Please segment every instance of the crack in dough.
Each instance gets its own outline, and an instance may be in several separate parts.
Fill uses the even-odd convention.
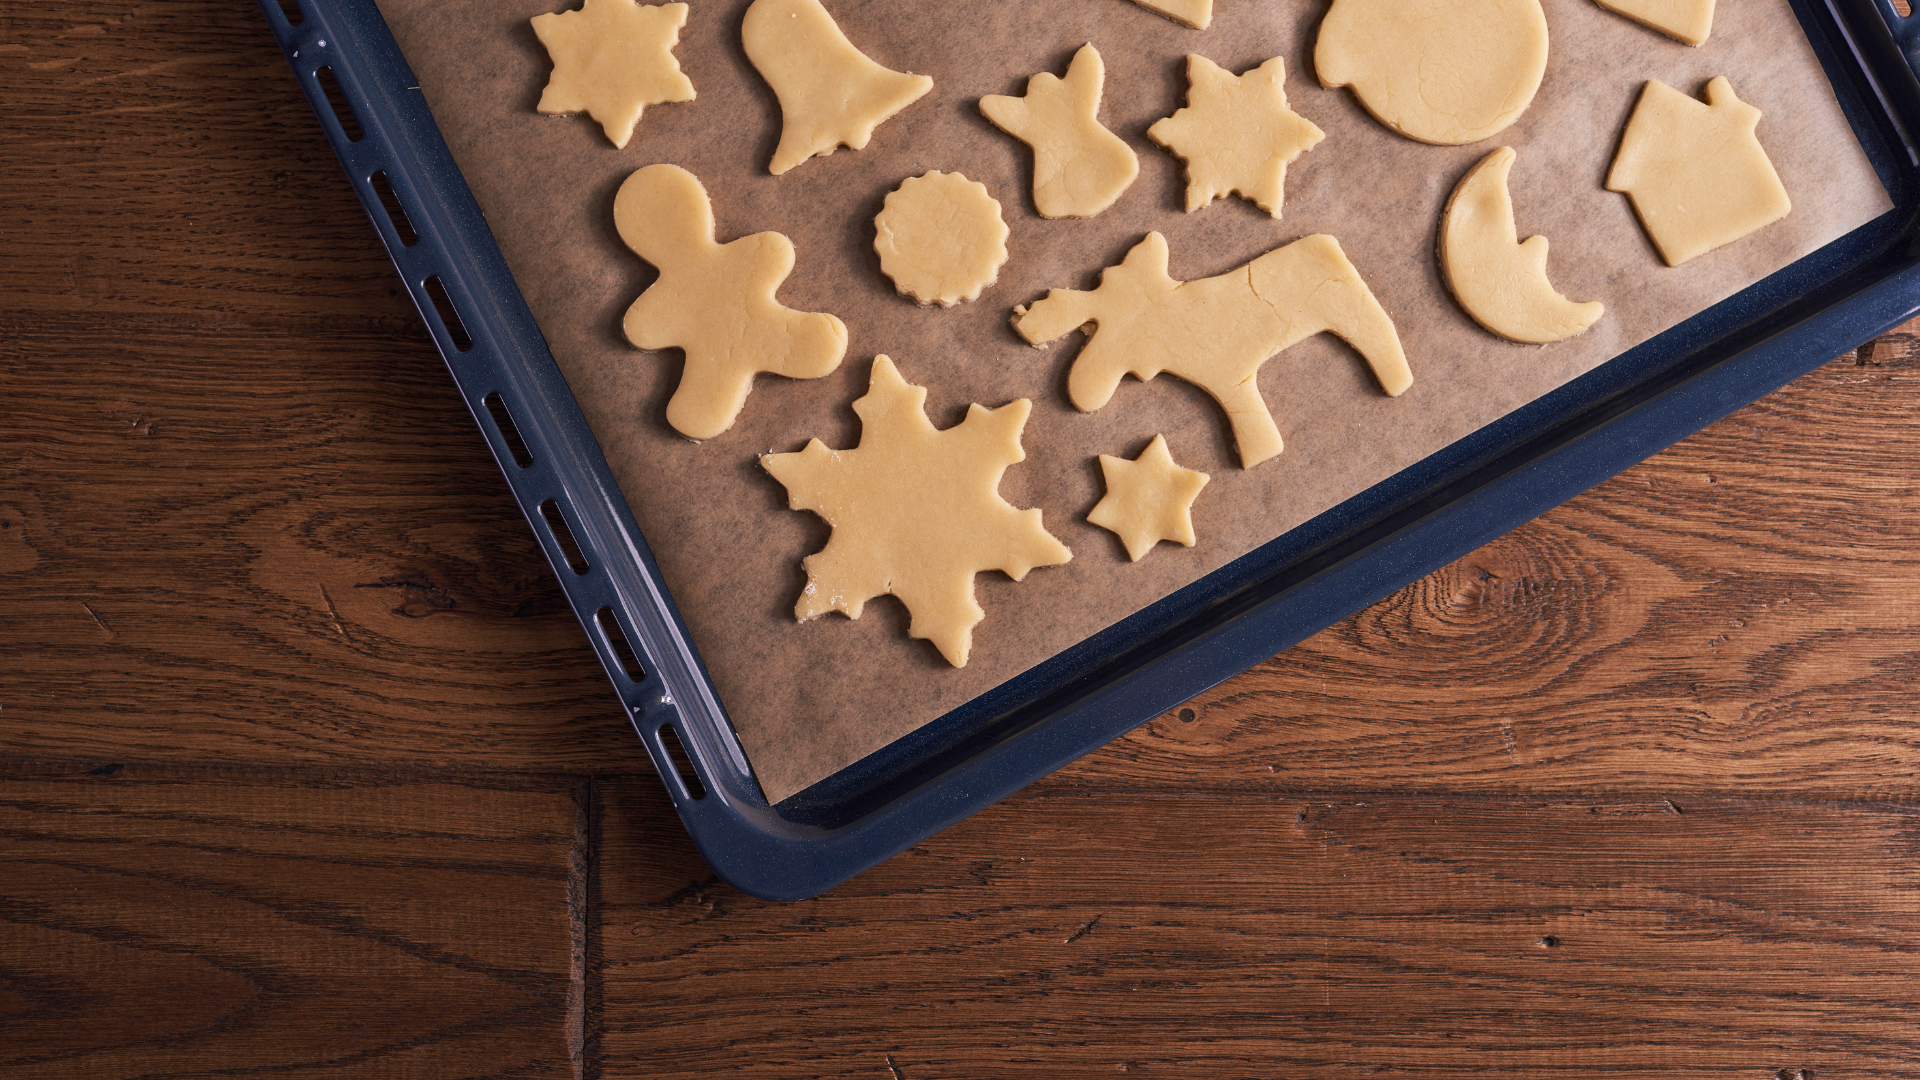
[[[1332,236],[1318,233],[1265,253],[1245,266],[1211,278],[1181,283],[1168,275],[1168,247],[1162,234],[1153,231],[1128,252],[1121,264],[1103,270],[1098,288],[1091,291],[1055,289],[1029,307],[1015,308],[1014,328],[1037,347],[1091,324],[1090,339],[1072,363],[1068,381],[1069,398],[1080,411],[1096,411],[1109,401],[1125,374],[1146,381],[1165,371],[1202,388],[1227,412],[1243,467],[1250,467],[1282,452],[1283,439],[1258,389],[1257,374],[1265,361],[1301,340],[1325,330],[1341,338],[1358,350],[1386,394],[1398,397],[1413,381],[1395,326]]]
[[[1189,27],[1204,30],[1210,25],[1212,10],[1212,0],[1133,0],[1139,5]]]

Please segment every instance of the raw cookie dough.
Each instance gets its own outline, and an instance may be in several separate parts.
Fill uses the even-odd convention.
[[[530,24],[553,62],[553,71],[536,108],[542,114],[589,113],[616,148],[625,148],[646,105],[695,100],[695,90],[672,54],[689,9],[685,2],[642,7],[633,0],[585,0],[582,9],[536,16]]]
[[[715,242],[710,202],[697,177],[674,165],[656,163],[630,175],[616,194],[613,219],[625,244],[659,271],[658,280],[644,291],[627,311],[622,329],[630,342],[641,349],[683,348],[685,355],[683,374],[666,410],[669,424],[691,439],[708,439],[730,429],[748,396],[755,373],[768,372],[794,378],[818,378],[838,367],[848,342],[845,325],[832,314],[799,312],[782,306],[773,295],[794,267],[794,245],[781,233],[761,232],[722,245]]]
[[[1125,142],[1101,125],[1097,119],[1104,78],[1104,63],[1095,47],[1088,43],[1075,53],[1064,80],[1044,71],[1030,77],[1024,97],[992,95],[981,98],[979,108],[995,125],[1032,146],[1034,157],[1033,193],[1037,212],[1046,218],[1091,217],[1110,207],[1138,174],[1138,160]]]
[[[1148,138],[1187,161],[1187,211],[1192,212],[1232,193],[1246,198],[1279,219],[1287,164],[1322,141],[1325,133],[1289,108],[1283,88],[1285,62],[1277,56],[1237,77],[1200,55],[1188,55],[1188,105],[1148,128]]]
[[[1608,190],[1627,193],[1644,228],[1668,264],[1674,266],[1743,237],[1787,215],[1792,207],[1787,193],[1755,133],[1761,110],[1737,99],[1726,77],[1716,77],[1706,85],[1706,105],[1656,80],[1648,81],[1628,122],[1605,185]]]
[[[769,165],[770,173],[780,175],[813,156],[826,156],[842,145],[857,150],[866,148],[876,127],[930,91],[934,83],[929,76],[900,73],[879,65],[852,45],[818,0],[755,0],[744,16],[741,33],[745,53],[779,99],[783,121],[781,137]]]
[[[997,486],[1006,466],[1025,460],[1019,437],[1032,406],[1025,398],[991,410],[974,403],[959,426],[937,431],[925,414],[926,388],[907,384],[886,355],[874,360],[868,393],[852,404],[862,423],[861,443],[853,449],[833,451],[814,438],[800,452],[762,455],[761,465],[787,488],[792,509],[814,511],[833,528],[825,549],[803,560],[809,579],[794,609],[802,622],[835,610],[858,619],[867,600],[891,592],[911,613],[909,636],[930,640],[954,667],[966,666],[973,627],[985,617],[974,597],[974,574],[996,568],[1018,582],[1034,567],[1067,563],[1072,552],[1043,528],[1040,509],[1017,509],[998,496]]]
[[[1538,0],[1334,0],[1320,27],[1313,60],[1320,83],[1329,89],[1349,85],[1366,110],[1391,129],[1418,141],[1444,145],[1465,144],[1488,138],[1513,123],[1530,105],[1545,72],[1548,50],[1548,26]]]
[[[1104,454],[1099,456],[1107,493],[1087,516],[1089,522],[1114,532],[1124,543],[1131,561],[1138,561],[1162,540],[1170,540],[1191,548],[1197,542],[1190,514],[1192,502],[1210,479],[1209,474],[1180,467],[1173,461],[1163,435],[1157,435],[1133,461]]]
[[[957,173],[932,172],[903,181],[886,199],[882,211],[875,217],[875,245],[883,271],[902,293],[925,305],[937,303],[944,307],[975,299],[994,282],[1008,255],[1005,243],[1010,231],[1001,217],[1001,207],[983,185]]]
[[[1716,0],[1595,0],[1600,6],[1672,37],[1696,48],[1706,41],[1711,31]]]
[[[1394,325],[1333,237],[1318,233],[1273,250],[1239,268],[1219,276],[1182,283],[1167,273],[1168,249],[1163,235],[1153,231],[1130,251],[1120,265],[1105,269],[1095,291],[1054,289],[1029,308],[1015,308],[1014,328],[1037,347],[1092,323],[1092,337],[1073,362],[1068,381],[1069,399],[1083,412],[1105,406],[1126,373],[1145,381],[1166,370],[1213,395],[1229,417],[1243,467],[1250,467],[1282,452],[1283,441],[1257,386],[1258,370],[1270,357],[1313,334],[1329,330],[1358,350],[1387,394],[1397,397],[1411,385],[1412,377]]]
[[[1572,303],[1551,286],[1545,271],[1549,242],[1544,236],[1533,236],[1523,243],[1518,242],[1507,178],[1516,153],[1504,146],[1487,155],[1462,178],[1451,195],[1441,222],[1439,252],[1444,278],[1463,309],[1486,329],[1514,341],[1541,345],[1581,334],[1605,312],[1599,302]]]
[[[1187,26],[1204,30],[1210,25],[1212,0],[1135,0],[1139,5]]]

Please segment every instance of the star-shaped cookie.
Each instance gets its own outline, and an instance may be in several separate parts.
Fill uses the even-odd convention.
[[[1246,198],[1279,219],[1287,164],[1320,142],[1325,134],[1315,125],[1289,108],[1283,87],[1285,62],[1277,56],[1237,77],[1198,54],[1188,56],[1188,105],[1149,127],[1149,138],[1188,162],[1187,210],[1191,212],[1234,193]]]
[[[1173,461],[1163,435],[1157,435],[1134,461],[1103,454],[1099,458],[1108,491],[1086,520],[1119,535],[1132,561],[1141,560],[1160,540],[1169,540],[1191,547],[1197,542],[1191,519],[1191,504],[1210,479],[1209,474],[1180,467]]]
[[[598,122],[615,148],[624,148],[647,105],[695,100],[695,90],[672,54],[689,9],[685,2],[643,7],[633,0],[586,0],[581,10],[538,15],[530,23],[553,61],[553,72],[536,108],[542,114],[571,114],[585,112]]]

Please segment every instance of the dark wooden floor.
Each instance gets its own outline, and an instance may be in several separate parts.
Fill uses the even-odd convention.
[[[770,905],[720,886],[694,853],[257,12],[246,2],[103,0],[0,7],[0,943],[0,1077],[862,1076],[890,1080],[1150,1073],[1228,1077],[1884,1078],[1920,1076],[1920,554],[1920,352],[1912,327],[1847,357],[817,901]]]

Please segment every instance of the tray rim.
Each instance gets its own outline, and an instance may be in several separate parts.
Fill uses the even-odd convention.
[[[814,897],[1460,556],[1920,312],[1920,79],[1920,19],[1901,18],[1886,0],[1790,0],[1839,94],[1836,66],[1860,77],[1854,95],[1877,102],[1888,148],[1905,148],[1890,213],[1659,336],[1658,343],[1719,312],[1720,331],[1702,344],[1685,341],[1656,373],[1598,401],[1433,489],[1275,567],[1271,548],[1319,526],[1453,450],[1448,449],[1080,643],[1074,669],[943,749],[958,759],[928,772],[916,758],[859,791],[871,804],[825,800],[851,817],[824,825],[797,810],[836,777],[770,807],[758,787],[683,621],[571,390],[560,373],[374,0],[257,0],[311,106],[396,267],[702,857],[729,884],[768,900]],[[315,73],[328,67],[362,132],[350,139]],[[383,173],[417,238],[405,244],[371,183]],[[497,395],[533,460],[522,466],[486,403]],[[439,314],[427,284],[436,278],[467,335],[464,349]],[[1799,297],[1763,296],[1769,283],[1803,279],[1810,263],[1819,287]],[[560,513],[587,566],[576,571],[542,507]],[[1648,349],[1650,341],[1510,415],[1516,417]],[[630,676],[605,622],[611,620],[640,662],[640,677]],[[682,775],[666,740],[684,744],[693,775]],[[1851,243],[1837,277],[1818,276]],[[1219,584],[1257,565],[1252,584]],[[1837,39],[1823,43],[1813,32],[1821,18]],[[1031,671],[982,696],[982,700],[1026,680]],[[1831,288],[1866,274],[1860,288]],[[886,750],[835,775],[855,773]]]

